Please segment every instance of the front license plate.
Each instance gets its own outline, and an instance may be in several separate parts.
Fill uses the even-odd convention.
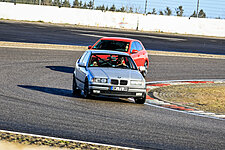
[[[118,91],[127,91],[128,90],[127,87],[111,87],[111,90]]]

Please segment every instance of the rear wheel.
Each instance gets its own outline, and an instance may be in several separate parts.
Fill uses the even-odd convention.
[[[144,94],[144,96],[140,98],[134,98],[135,102],[135,103],[140,104],[144,104],[146,100],[146,94]]]

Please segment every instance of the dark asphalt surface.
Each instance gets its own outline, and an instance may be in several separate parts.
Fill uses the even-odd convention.
[[[212,119],[169,110],[146,105],[140,105],[136,104],[132,101],[127,100],[104,98],[84,99],[81,97],[72,97],[71,91],[73,66],[76,60],[82,53],[78,51],[68,51],[40,50],[8,48],[0,48],[0,129],[65,138],[122,146],[126,146],[135,148],[152,149],[224,149],[225,145],[225,122],[221,120]],[[225,79],[225,59],[192,58],[165,56],[155,56],[149,55],[151,62],[146,81],[190,79]],[[0,41],[15,41],[37,43],[50,43],[80,45],[87,45],[91,44],[98,39],[97,37],[83,36],[74,32],[70,28],[56,27],[51,27],[43,25],[35,25],[15,23],[8,23],[0,21]],[[216,44],[209,44],[220,52],[224,42],[223,40],[215,40]],[[159,42],[165,43],[165,47],[172,40],[159,40],[158,46],[163,45]],[[187,50],[192,48],[187,42]]]
[[[155,33],[148,33],[132,31],[113,30],[107,29],[84,28],[80,28],[73,26],[66,25],[65,28],[63,25],[57,26],[49,24],[37,23],[22,23],[11,21],[4,21],[0,20],[0,41],[9,41],[20,42],[39,43],[61,44],[72,45],[77,45],[86,46],[94,44],[101,36],[120,37],[125,37],[138,39],[142,41],[146,49],[166,51],[189,52],[197,53],[216,54],[225,54],[225,38],[221,39],[211,38],[207,38],[188,36],[170,35]]]
[[[73,66],[75,61],[82,53],[77,51],[63,51],[22,49],[8,48],[0,48],[0,129],[16,131],[79,140],[137,148],[150,149],[224,149],[225,145],[225,125],[224,121],[196,116],[146,105],[140,105],[136,104],[132,101],[106,98],[83,99],[82,97],[72,97],[71,90]],[[224,69],[225,60],[215,59],[184,58],[180,57],[150,56],[152,62],[147,79],[148,81],[153,80],[186,79],[190,79],[202,76],[206,78],[225,78]],[[182,64],[186,64],[184,68]]]

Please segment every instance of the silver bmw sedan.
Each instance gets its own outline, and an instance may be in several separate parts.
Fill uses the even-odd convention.
[[[82,94],[86,99],[90,96],[96,96],[100,95],[117,97],[134,98],[136,103],[141,104],[145,103],[146,97],[146,87],[145,80],[140,72],[143,68],[138,69],[135,63],[131,57],[127,54],[122,52],[103,50],[88,50],[78,59],[76,63],[75,68],[73,75],[73,94],[78,94],[82,93]]]

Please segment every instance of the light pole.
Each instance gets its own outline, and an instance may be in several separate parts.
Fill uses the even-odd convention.
[[[199,5],[199,0],[197,0],[197,19],[198,17],[199,13],[198,15]]]
[[[147,5],[147,0],[146,0],[145,5],[145,13],[146,15]]]

